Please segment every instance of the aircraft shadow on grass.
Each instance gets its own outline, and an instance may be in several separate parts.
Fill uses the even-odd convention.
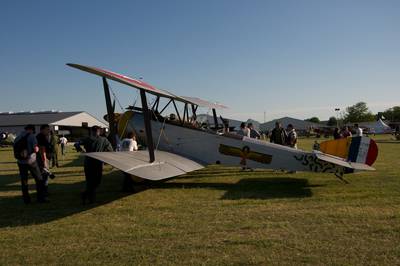
[[[261,177],[262,178],[249,178],[241,179],[235,183],[215,183],[207,182],[209,183],[183,182],[175,182],[171,181],[166,183],[153,185],[150,187],[157,188],[163,188],[167,189],[172,188],[183,188],[187,189],[206,188],[226,191],[221,199],[231,200],[248,199],[257,199],[264,200],[280,198],[298,198],[311,197],[312,193],[311,188],[321,186],[323,185],[310,185],[307,179],[303,179],[288,177],[265,178]]]
[[[96,203],[92,204],[82,205],[79,195],[85,186],[84,180],[73,183],[63,183],[57,182],[57,178],[49,186],[51,203],[39,204],[35,202],[36,198],[34,185],[34,181],[29,179],[32,204],[28,205],[23,204],[20,192],[19,177],[17,174],[11,175],[0,175],[0,192],[13,192],[18,191],[17,195],[7,196],[0,197],[0,228],[7,227],[16,227],[28,225],[45,223],[64,218],[117,200],[133,194],[121,192],[121,188],[123,176],[121,172],[117,171],[112,171],[105,174],[97,193]],[[138,186],[137,194],[148,189],[161,189],[182,188],[187,189],[206,188],[227,191],[220,199],[227,200],[252,199],[259,199],[264,200],[280,198],[298,198],[311,197],[312,193],[311,188],[319,185],[310,185],[307,179],[287,177],[270,177],[244,178],[235,183],[207,182],[193,182],[194,178],[201,180],[201,173],[198,176],[194,175],[187,176],[192,180],[179,179],[161,183],[148,183]],[[58,180],[63,180],[61,175]],[[60,170],[59,174],[64,173]]]
[[[57,179],[62,180],[63,176],[55,178],[54,182],[50,181],[49,189],[50,193],[50,203],[40,204],[36,202],[36,194],[34,182],[32,178],[29,179],[30,187],[30,192],[32,203],[28,205],[23,204],[20,189],[19,177],[17,174],[13,175],[0,175],[0,192],[13,192],[17,191],[17,195],[5,196],[0,196],[0,228],[7,227],[16,227],[35,224],[40,224],[50,222],[106,204],[130,195],[126,193],[121,192],[121,185],[123,176],[118,172],[113,171],[105,174],[97,194],[96,204],[92,204],[82,205],[80,197],[80,193],[85,187],[85,180],[73,183],[63,183],[57,182]],[[81,172],[79,175],[83,175]]]

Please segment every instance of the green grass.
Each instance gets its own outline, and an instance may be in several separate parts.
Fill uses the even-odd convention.
[[[132,195],[121,193],[122,174],[107,167],[98,193],[97,204],[81,206],[78,193],[84,188],[82,161],[74,151],[68,152],[61,168],[54,170],[58,177],[50,183],[51,203],[25,206],[22,202],[16,166],[10,149],[0,149],[0,265],[53,264],[84,265],[92,264],[167,265],[178,264],[235,265],[298,264],[371,265],[400,265],[400,183],[399,179],[400,143],[384,142],[379,143],[380,155],[375,165],[377,172],[351,174],[346,177],[350,184],[345,184],[329,174],[298,173],[292,174],[268,171],[240,172],[235,168],[211,166],[181,178],[155,185],[151,188]],[[301,148],[310,149],[314,139],[300,139]]]

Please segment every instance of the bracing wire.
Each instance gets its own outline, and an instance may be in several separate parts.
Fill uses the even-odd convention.
[[[124,112],[124,110],[121,103],[120,102],[118,98],[111,87],[110,85],[109,87],[111,92],[114,98],[118,104],[122,112],[123,110]]]

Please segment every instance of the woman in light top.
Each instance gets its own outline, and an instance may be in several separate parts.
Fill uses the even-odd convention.
[[[127,138],[124,138],[121,143],[121,151],[137,151],[138,149],[138,147],[136,139],[134,132],[130,132],[127,134]]]

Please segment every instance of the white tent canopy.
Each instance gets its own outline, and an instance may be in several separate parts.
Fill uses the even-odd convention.
[[[385,122],[380,119],[378,121],[372,122],[365,124],[359,125],[362,127],[368,128],[370,132],[375,134],[390,133],[392,132],[392,130]]]

